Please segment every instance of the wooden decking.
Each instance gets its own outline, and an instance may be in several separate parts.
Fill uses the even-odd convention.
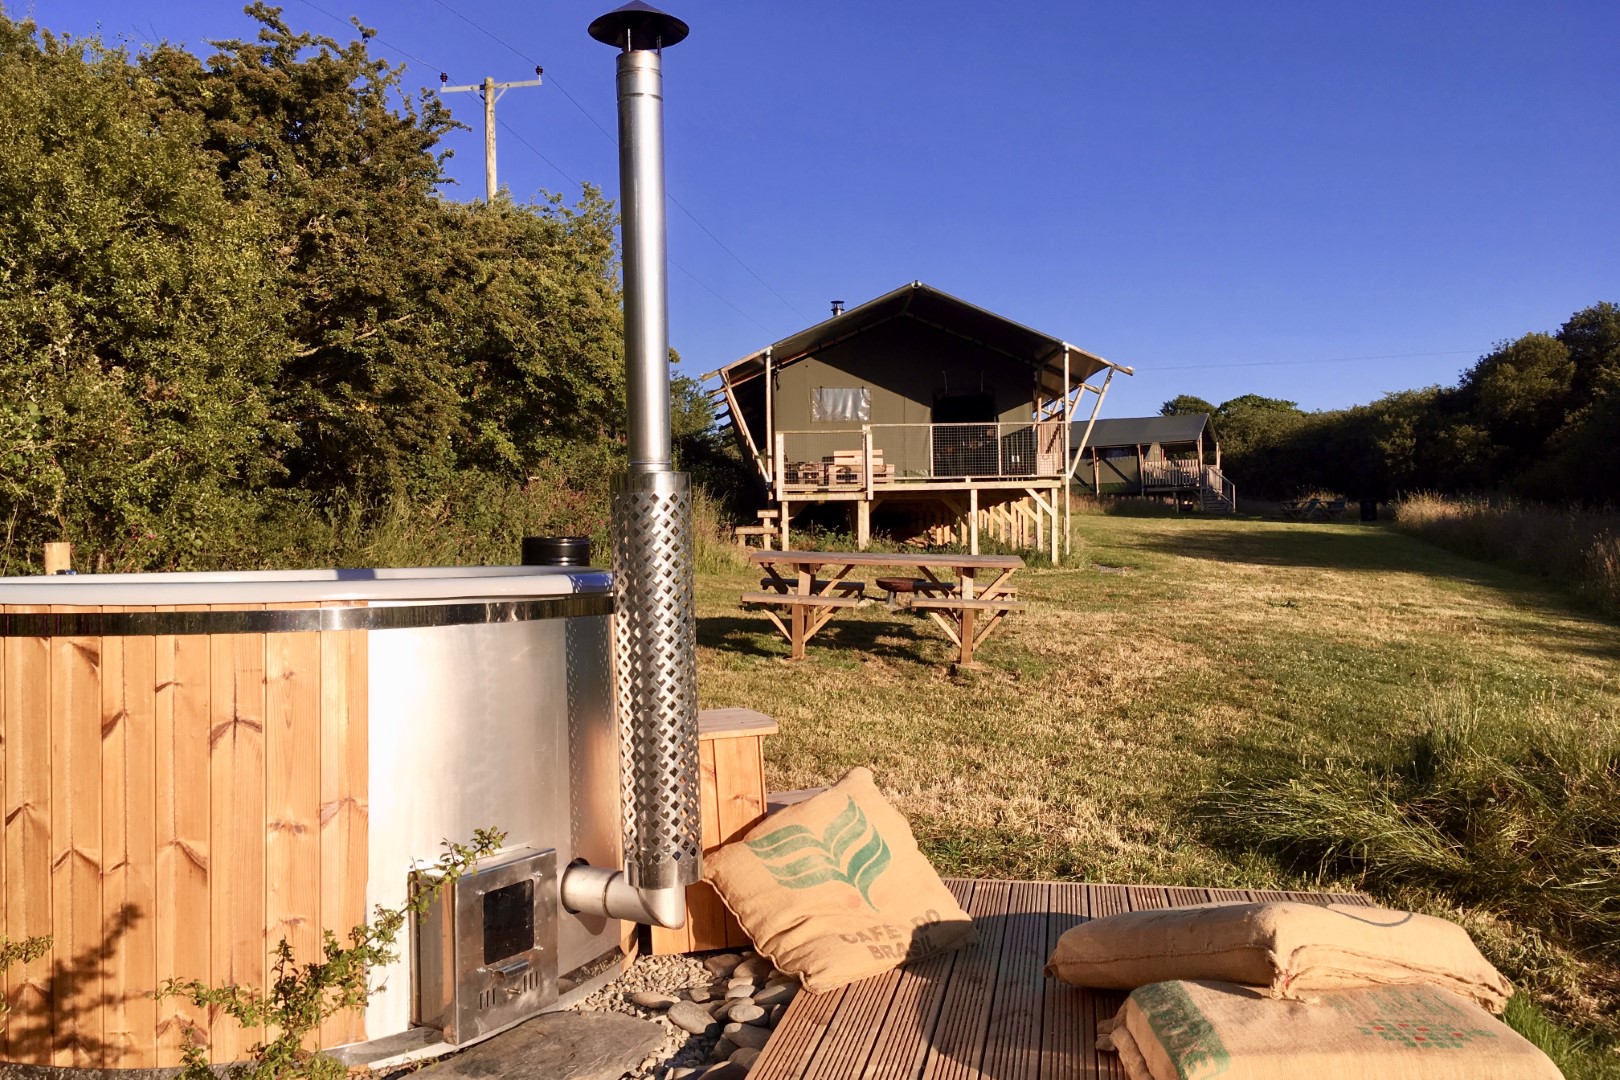
[[[821,995],[798,994],[749,1075],[754,1080],[896,1080],[900,1078],[1013,1080],[1124,1079],[1116,1057],[1094,1050],[1097,1019],[1111,1017],[1123,1003],[1124,994],[1077,989],[1044,977],[1043,967],[1059,936],[1075,923],[1121,911],[1257,900],[1370,903],[1356,895],[1066,883],[952,880],[946,882],[979,927],[981,943],[973,948],[907,965],[901,969]]]

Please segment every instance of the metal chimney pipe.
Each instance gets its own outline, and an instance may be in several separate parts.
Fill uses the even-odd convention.
[[[841,315],[844,310],[845,301],[841,300],[831,300],[831,314],[835,317]]]
[[[684,888],[701,877],[693,559],[689,476],[673,471],[670,428],[661,49],[685,39],[686,23],[636,0],[592,22],[590,36],[623,49],[617,64],[628,428],[629,471],[612,496],[617,671],[623,757],[625,868],[622,872],[578,865],[564,874],[562,901],[569,909],[673,927],[685,923]]]
[[[667,305],[667,276],[661,59],[658,51],[638,50],[620,53],[617,64],[626,366],[629,413],[629,469],[632,474],[672,472]]]

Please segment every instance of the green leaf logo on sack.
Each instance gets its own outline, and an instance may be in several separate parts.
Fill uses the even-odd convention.
[[[851,798],[846,809],[832,819],[819,838],[805,826],[790,825],[746,843],[781,885],[794,889],[803,889],[833,881],[842,881],[854,887],[873,911],[877,910],[869,894],[870,887],[890,864],[891,856],[887,844]],[[863,845],[855,845],[870,834]]]

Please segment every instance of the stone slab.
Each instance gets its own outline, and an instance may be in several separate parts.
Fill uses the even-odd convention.
[[[611,1012],[559,1012],[544,1014],[458,1054],[435,1062],[415,1075],[422,1080],[447,1080],[452,1077],[468,1080],[500,1080],[507,1077],[524,1080],[543,1077],[547,1080],[615,1080],[637,1069],[643,1060],[661,1047],[667,1031],[657,1023]]]

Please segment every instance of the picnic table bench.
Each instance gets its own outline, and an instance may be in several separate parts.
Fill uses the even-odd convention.
[[[749,561],[765,570],[761,591],[741,594],[743,604],[761,606],[790,644],[792,659],[804,659],[806,643],[840,610],[866,605],[863,590],[844,583],[856,568],[895,568],[922,574],[921,578],[879,579],[880,588],[905,580],[913,587],[889,589],[890,602],[927,614],[958,648],[958,665],[972,666],[974,652],[1008,613],[1024,609],[1007,581],[1025,564],[1020,557],[1008,555],[928,554],[859,552],[753,551]],[[978,572],[987,570],[990,581],[980,584]],[[940,572],[954,575],[954,580],[941,579]],[[828,576],[820,576],[823,567],[833,568]],[[786,622],[777,611],[786,608]]]
[[[793,999],[748,1075],[751,1080],[802,1080],[859,1077],[863,1080],[907,1080],[954,1077],[990,1080],[1113,1080],[1125,1076],[1116,1056],[1095,1049],[1097,1021],[1113,1017],[1124,1001],[1124,993],[1078,988],[1043,976],[1043,966],[1062,933],[1079,922],[1121,912],[1212,903],[1281,900],[1369,905],[1371,901],[1360,895],[1097,884],[946,879],[946,884],[976,923],[981,941],[974,947],[923,960],[824,994],[800,993]]]

